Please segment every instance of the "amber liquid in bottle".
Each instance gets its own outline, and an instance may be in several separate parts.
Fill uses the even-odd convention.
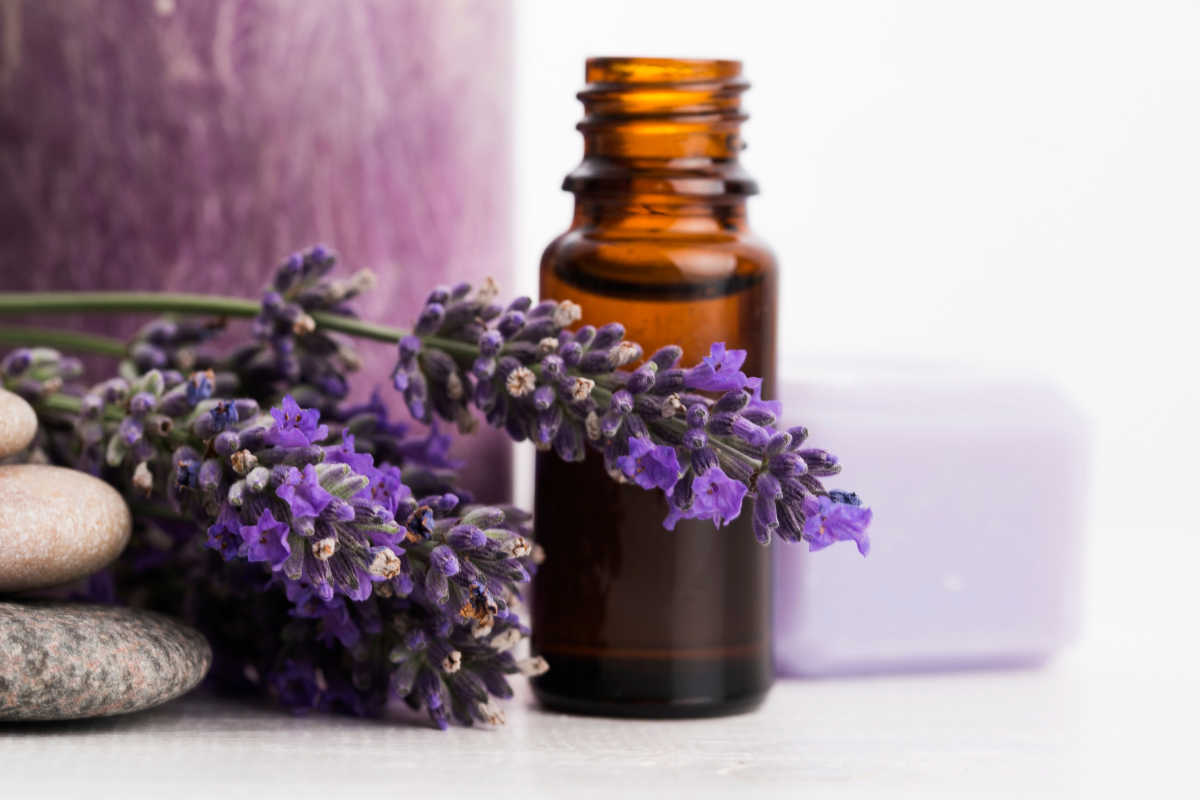
[[[738,165],[741,93],[747,88],[739,62],[608,58],[588,60],[584,105],[585,159],[563,184],[577,196],[573,226],[546,249],[541,266],[541,296],[580,303],[586,324],[624,323],[629,340],[639,342],[648,355],[668,343],[683,346],[685,367],[700,361],[714,341],[749,352],[742,371],[763,378],[764,398],[774,394],[777,271],[770,250],[748,230],[745,204],[757,187]],[[548,660],[551,670],[533,681],[537,698],[547,707],[581,713],[645,717],[715,716],[748,710],[760,704],[773,680],[770,643],[770,574],[768,550],[754,540],[749,502],[735,521],[718,530],[710,520],[684,520],[666,531],[667,500],[663,492],[619,484],[605,472],[602,454],[590,449],[583,463],[564,463],[548,452],[537,455],[535,533],[546,554],[533,586],[533,650]]]

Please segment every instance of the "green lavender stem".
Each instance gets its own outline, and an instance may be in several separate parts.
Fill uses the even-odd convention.
[[[118,339],[75,331],[30,327],[0,326],[0,344],[27,346],[51,347],[62,351],[109,356],[119,358],[126,354],[126,345]]]
[[[251,318],[259,313],[261,304],[252,300],[222,296],[144,292],[53,292],[49,293],[0,293],[0,315],[15,315],[45,313],[144,313],[153,314],[172,313]],[[398,342],[408,331],[323,312],[315,312],[311,315],[320,327],[358,337],[391,343]]]

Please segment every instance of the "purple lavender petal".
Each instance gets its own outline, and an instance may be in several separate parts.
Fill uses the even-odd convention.
[[[870,542],[867,530],[873,515],[869,508],[834,502],[828,497],[822,496],[817,499],[818,507],[815,513],[809,515],[804,527],[804,537],[809,540],[809,551],[821,550],[837,541],[854,541],[861,555],[866,556],[870,550]]]
[[[635,483],[645,489],[658,488],[665,490],[673,488],[678,479],[681,470],[676,451],[673,447],[662,445],[654,445],[652,441],[634,436],[629,441],[629,454],[617,459],[618,464],[626,476],[632,478]]]

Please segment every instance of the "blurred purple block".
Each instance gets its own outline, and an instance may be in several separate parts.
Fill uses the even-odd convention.
[[[360,306],[366,318],[406,326],[433,284],[491,276],[511,285],[511,204],[512,9],[508,0],[356,0],[347,3],[322,0],[39,0],[3,3],[0,26],[0,285],[3,290],[123,289],[219,292],[257,297],[273,266],[290,251],[321,241],[338,249],[347,270],[371,266],[380,276],[379,289]],[[463,477],[485,500],[504,500],[510,493],[509,445],[502,433],[488,430],[455,448],[473,458]],[[364,371],[355,380],[359,397],[386,380],[394,355],[391,347],[363,342]],[[39,319],[128,337],[142,319]],[[385,393],[395,413],[406,416],[396,396]]]
[[[854,488],[874,511],[871,554],[864,560],[851,545],[809,554],[804,546],[775,545],[775,642],[777,669],[781,675],[807,676],[1029,665],[1039,663],[1072,638],[1078,626],[1087,461],[1087,430],[1083,419],[1054,388],[1043,383],[914,368],[822,370],[814,366],[803,370],[810,380],[781,384],[785,426],[804,424],[813,431],[812,444],[835,451],[846,466],[844,474],[825,482],[831,488]]]

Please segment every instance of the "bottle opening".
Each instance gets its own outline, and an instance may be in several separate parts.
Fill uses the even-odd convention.
[[[612,57],[589,58],[586,63],[585,79],[588,84],[674,84],[729,81],[740,77],[742,73],[741,61],[725,60]]]

